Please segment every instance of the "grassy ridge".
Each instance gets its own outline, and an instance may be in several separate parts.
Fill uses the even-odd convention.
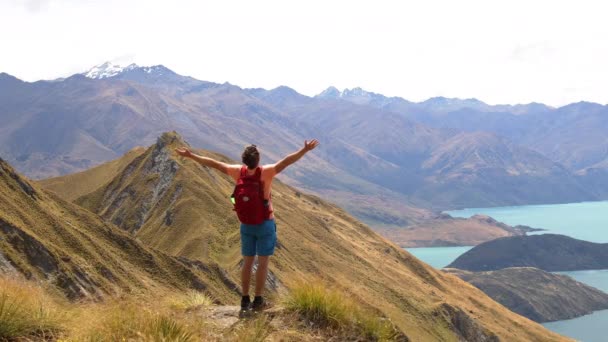
[[[315,274],[326,284],[335,284],[348,291],[348,296],[364,308],[389,319],[412,340],[434,340],[455,341],[465,336],[497,336],[505,340],[522,341],[526,340],[559,341],[561,337],[528,320],[509,311],[457,277],[440,273],[380,236],[336,206],[276,181],[273,185],[273,202],[278,229],[278,247],[272,260],[268,282],[271,292],[276,296],[291,292],[298,286],[298,281]],[[158,142],[128,164],[121,173],[109,175],[104,186],[79,198],[77,202],[133,234],[145,244],[174,256],[184,257],[208,265],[218,265],[226,279],[219,278],[209,286],[226,287],[225,279],[238,284],[241,257],[238,224],[228,199],[233,187],[233,181],[224,175],[173,155],[173,149],[186,144],[176,133],[168,133],[159,138]],[[229,162],[226,157],[207,151],[197,151],[201,154]],[[461,331],[460,320],[467,320],[466,331]],[[237,304],[238,297],[234,295],[226,300]]]
[[[98,216],[41,189],[16,173],[8,164],[0,160],[0,238],[0,253],[12,268],[27,277],[47,282],[59,289],[70,299],[100,299],[108,295],[123,293],[133,294],[169,290],[206,289],[221,301],[230,297],[232,289],[214,284],[221,279],[221,272],[216,266],[203,264],[199,267],[149,248],[118,228],[101,220]]]

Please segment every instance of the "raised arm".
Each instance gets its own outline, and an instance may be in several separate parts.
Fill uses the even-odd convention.
[[[226,174],[231,175],[230,171],[233,166],[229,164],[224,163],[211,158],[205,157],[195,154],[187,148],[183,147],[174,150],[179,155],[193,160],[204,166],[210,167],[215,169],[221,172]]]
[[[319,143],[316,139],[312,139],[314,140],[304,142],[304,146],[299,150],[285,157],[277,163],[276,162],[275,167],[276,173],[282,172],[285,168],[299,160],[303,156],[309,151],[310,151],[317,147]]]

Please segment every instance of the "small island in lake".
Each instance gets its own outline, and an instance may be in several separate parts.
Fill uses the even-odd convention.
[[[608,244],[596,243],[575,239],[567,236],[554,234],[542,234],[540,235],[518,236],[501,238],[480,244],[460,256],[447,267],[473,271],[484,271],[497,270],[510,267],[535,267],[549,272],[600,269],[608,269]]]

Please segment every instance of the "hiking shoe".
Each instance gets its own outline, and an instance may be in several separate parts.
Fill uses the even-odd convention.
[[[263,310],[270,306],[269,305],[261,296],[256,296],[251,306],[251,309],[254,311],[258,312]]]
[[[251,307],[251,300],[249,296],[242,296],[241,305],[241,311],[246,311],[250,309]]]

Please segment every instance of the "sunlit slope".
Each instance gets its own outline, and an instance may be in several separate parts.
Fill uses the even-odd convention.
[[[0,159],[0,271],[20,273],[27,277],[48,283],[71,299],[88,298],[102,298],[108,295],[162,291],[179,291],[189,289],[205,290],[223,302],[232,295],[229,287],[219,285],[222,281],[218,266],[204,265],[199,269],[187,260],[181,260],[151,249],[118,228],[101,220],[98,216],[74,204],[65,201],[35,185],[16,173],[7,163]]]
[[[481,291],[453,276],[440,273],[381,237],[334,205],[300,192],[277,181],[273,189],[273,200],[278,227],[278,247],[272,260],[270,287],[278,292],[288,291],[293,282],[303,278],[318,277],[335,286],[343,288],[359,301],[378,310],[395,322],[412,341],[438,340],[455,341],[459,339],[474,341],[492,340],[492,335],[508,341],[557,340],[561,338],[533,322],[511,312],[484,295]],[[159,138],[157,143],[135,159],[103,187],[75,201],[137,236],[141,241],[174,255],[200,260],[205,263],[219,263],[235,282],[239,276],[240,249],[238,223],[229,201],[229,196],[233,188],[233,181],[224,175],[175,156],[172,149],[185,144],[176,133],[168,133]],[[206,151],[198,152],[227,161],[226,158]],[[306,156],[300,163],[306,163]]]
[[[122,157],[92,168],[85,171],[72,174],[61,177],[50,178],[37,181],[44,188],[61,194],[62,198],[72,201],[83,195],[87,194],[97,189],[106,183],[111,180],[111,176],[120,172],[135,158],[145,152],[146,149],[142,147],[136,147],[128,152]],[[72,186],[72,184],[78,184],[78,186]]]

